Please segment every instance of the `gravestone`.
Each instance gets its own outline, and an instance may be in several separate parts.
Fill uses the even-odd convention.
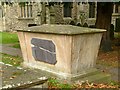
[[[116,18],[115,30],[116,32],[120,32],[120,18]]]
[[[112,23],[110,26],[110,39],[113,40],[114,38],[114,25]]]
[[[98,70],[95,68],[97,56],[101,39],[102,37],[102,33],[106,30],[89,28],[75,26],[71,25],[51,25],[45,24],[45,25],[30,27],[29,27],[25,29],[21,29],[17,30],[20,42],[21,48],[23,55],[24,61],[23,65],[25,65],[29,67],[32,67],[40,69],[46,71],[48,74],[51,73],[55,76],[60,78],[62,79],[66,79],[71,81],[76,80],[79,78],[81,80],[85,80],[87,79],[91,81],[97,81],[100,79],[106,78],[105,80],[107,81],[109,75],[103,74],[98,74]]]
[[[117,18],[116,21],[115,28],[115,32],[118,32],[118,35],[120,35],[120,18]],[[117,41],[116,46],[120,46],[120,38],[118,38],[118,43]]]

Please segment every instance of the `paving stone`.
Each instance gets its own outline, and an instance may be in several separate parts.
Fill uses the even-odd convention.
[[[40,85],[46,82],[48,78],[44,75],[47,74],[39,70],[35,69],[25,68],[21,68],[21,69],[11,66],[10,66],[3,64],[0,63],[1,68],[2,67],[0,71],[2,72],[0,72],[2,76],[2,87],[0,87],[1,88],[5,89],[10,88],[26,88],[31,87],[36,85]]]
[[[14,56],[18,56],[22,57],[22,53],[20,49],[9,47],[10,46],[0,44],[0,52]]]

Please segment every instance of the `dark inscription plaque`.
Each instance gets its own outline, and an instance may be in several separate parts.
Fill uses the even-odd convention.
[[[31,43],[33,45],[32,50],[33,57],[37,60],[40,61],[55,65],[57,61],[56,60],[56,54],[55,47],[54,43],[50,40],[46,40],[42,39],[32,38]]]

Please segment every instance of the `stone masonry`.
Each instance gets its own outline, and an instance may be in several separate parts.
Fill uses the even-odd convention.
[[[17,29],[15,28],[23,28],[28,27],[29,24],[34,24],[38,25],[45,24],[70,24],[71,21],[74,21],[76,25],[78,23],[82,24],[87,23],[89,25],[94,25],[96,20],[96,10],[97,6],[96,2],[94,8],[95,9],[95,13],[94,18],[90,18],[89,16],[90,10],[90,3],[88,2],[74,2],[69,5],[66,10],[70,10],[71,14],[72,15],[67,17],[63,16],[66,14],[64,11],[66,7],[64,7],[65,3],[64,2],[58,3],[53,2],[49,3],[45,2],[31,2],[25,3],[25,7],[21,7],[19,3],[17,2],[10,3],[0,2],[0,23],[0,31],[13,31]],[[115,13],[115,4],[114,7],[112,19],[112,24],[115,25],[116,17],[117,19],[120,15],[120,5],[118,5],[118,11],[119,12]],[[21,16],[22,15],[24,16]]]

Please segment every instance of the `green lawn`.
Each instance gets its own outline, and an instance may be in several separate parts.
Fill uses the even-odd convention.
[[[0,44],[12,44],[12,47],[16,48],[20,48],[20,46],[17,34],[16,33],[8,32],[0,32]]]
[[[5,54],[0,53],[0,56],[3,56],[1,58],[2,60],[0,62],[2,62],[6,64],[10,64],[14,66],[20,66],[20,65],[23,61],[23,59],[22,58],[17,56],[13,56]]]
[[[16,33],[6,32],[0,32],[0,44],[14,44],[19,43],[18,37]]]

